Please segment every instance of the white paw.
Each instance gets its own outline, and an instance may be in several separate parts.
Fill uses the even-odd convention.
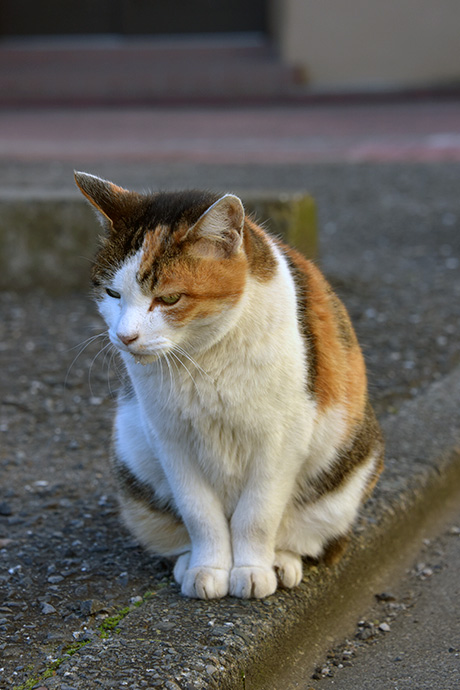
[[[184,572],[182,582],[182,594],[188,597],[206,599],[217,599],[227,595],[229,587],[229,575],[228,570],[209,567],[197,567],[188,569]]]
[[[188,567],[190,559],[190,552],[185,552],[178,557],[173,570],[174,577],[177,583],[181,585],[183,581],[185,573]]]
[[[301,582],[302,576],[302,562],[300,556],[290,551],[277,551],[275,554],[275,558],[274,567],[280,583],[284,588],[292,588],[296,586]]]
[[[273,568],[268,568],[253,566],[243,566],[239,567],[235,567],[231,570],[230,577],[230,595],[242,598],[262,598],[271,595],[276,591],[277,585],[277,579]]]

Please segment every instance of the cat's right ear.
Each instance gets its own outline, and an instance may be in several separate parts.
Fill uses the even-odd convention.
[[[115,225],[124,218],[129,217],[133,201],[138,195],[114,184],[111,182],[87,173],[74,171],[74,175],[76,183],[82,193],[95,209],[100,220],[103,226],[109,230],[113,230]]]
[[[245,214],[241,200],[233,194],[225,194],[204,212],[193,226],[189,229],[184,238],[194,245],[194,253],[203,256],[228,256],[236,254],[241,246]]]

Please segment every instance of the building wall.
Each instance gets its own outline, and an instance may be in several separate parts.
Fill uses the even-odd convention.
[[[377,88],[443,84],[453,81],[460,82],[460,0],[274,0],[272,8],[272,30],[283,60],[301,68],[310,86],[320,88]]]

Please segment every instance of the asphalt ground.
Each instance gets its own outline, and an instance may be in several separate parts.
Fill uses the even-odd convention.
[[[247,659],[262,649],[258,642],[288,616],[315,585],[315,572],[309,571],[298,593],[279,593],[265,603],[248,604],[231,600],[210,605],[183,601],[171,581],[169,564],[144,554],[118,524],[114,491],[107,460],[113,403],[110,392],[117,386],[116,364],[93,343],[73,362],[81,343],[102,328],[86,294],[47,295],[38,288],[25,294],[1,294],[2,416],[0,527],[3,602],[0,617],[3,687],[22,687],[35,679],[47,688],[152,687],[177,688],[224,687],[227,657]],[[155,156],[125,160],[80,146],[78,160],[56,150],[27,159],[26,146],[20,156],[10,150],[0,163],[1,193],[43,193],[72,189],[71,169],[78,166],[134,188],[201,186],[234,191],[309,191],[318,203],[320,235],[319,263],[348,306],[367,358],[372,398],[381,419],[398,418],[399,411],[450,376],[459,363],[460,166],[451,150],[422,163],[399,152],[398,163],[379,160],[352,164],[346,155],[333,163],[274,161],[231,163],[224,154],[215,162],[158,160]],[[103,621],[113,620],[127,607],[145,602],[147,593],[155,591],[156,605],[142,623],[157,631],[150,665],[146,665],[141,641],[134,654],[135,629],[127,616],[123,634],[110,636],[110,666],[105,665],[100,633],[110,633]],[[392,453],[374,500],[366,508],[366,523],[371,524],[380,496],[385,496],[396,512],[403,496],[397,452]],[[53,666],[70,644],[90,642],[53,670]],[[442,429],[444,415],[439,405],[431,423]],[[317,662],[324,658],[326,640],[318,641]],[[247,673],[246,688],[256,687],[256,681]],[[93,113],[73,113],[82,122]],[[424,462],[421,448],[414,469]],[[421,423],[420,436],[428,425],[428,418]],[[338,620],[335,638],[341,640]]]
[[[444,525],[441,533],[434,538],[425,538],[421,543],[421,550],[401,579],[392,583],[392,588],[376,593],[374,606],[367,611],[365,617],[358,620],[352,634],[339,645],[329,650],[315,670],[301,681],[286,685],[286,690],[293,688],[325,690],[336,688],[343,690],[372,690],[376,689],[395,690],[454,690],[460,686],[460,618],[458,609],[460,557],[460,515],[458,508],[453,522]]]

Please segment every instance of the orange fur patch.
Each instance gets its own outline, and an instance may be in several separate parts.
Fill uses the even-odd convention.
[[[155,260],[157,259],[161,251],[163,238],[168,230],[167,226],[163,225],[159,225],[153,230],[149,230],[145,235],[142,247],[142,255],[139,270],[140,276],[147,275],[151,269]]]
[[[351,346],[347,346],[342,335],[343,322],[338,322],[333,302],[333,296],[323,276],[313,263],[305,261],[308,276],[309,294],[308,312],[310,317],[311,329],[315,340],[317,361],[317,391],[320,407],[324,408],[340,403],[346,407],[350,420],[356,422],[362,417],[366,398],[367,383],[364,363],[361,351],[355,338],[350,336]],[[351,325],[348,320],[348,330],[353,333]]]
[[[246,283],[247,265],[244,255],[240,254],[230,259],[185,259],[172,262],[170,266],[165,267],[158,285],[155,289],[155,294],[162,294],[183,293],[183,297],[176,305],[165,310],[165,316],[177,325],[184,325],[195,318],[204,318],[222,310],[223,306],[235,304],[241,297]]]
[[[350,428],[363,418],[367,396],[367,381],[364,360],[346,309],[339,300],[322,274],[313,262],[309,261],[288,246],[280,245],[283,251],[294,266],[297,273],[295,277],[303,302],[299,306],[299,316],[304,325],[307,341],[310,368],[314,373],[313,392],[319,404],[319,408],[324,410],[332,406],[341,405],[346,409]]]

